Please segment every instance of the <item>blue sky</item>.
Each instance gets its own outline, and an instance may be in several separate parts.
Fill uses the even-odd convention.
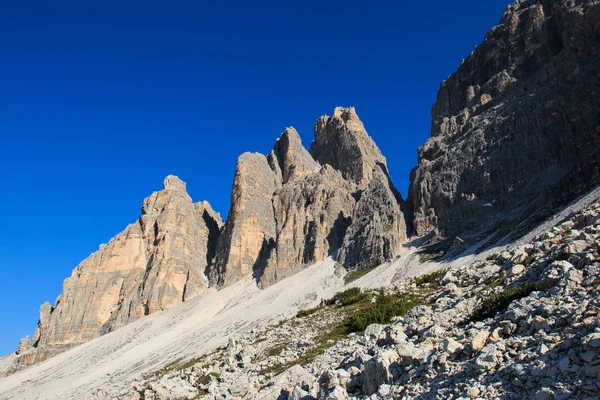
[[[503,0],[352,2],[232,2],[112,0],[23,1],[3,3],[0,30],[0,207],[3,211],[0,253],[0,355],[14,351],[19,338],[34,331],[41,302],[54,300],[61,293],[62,282],[79,262],[138,217],[143,198],[162,187],[164,176],[175,173],[188,183],[188,191],[195,201],[207,200],[226,217],[236,157],[246,151],[267,153],[285,127],[296,126],[307,148],[311,142],[313,122],[322,114],[330,114],[336,105],[355,106],[368,131],[387,157],[391,175],[403,195],[407,193],[409,171],[416,163],[417,149],[430,135],[430,113],[440,82],[453,72],[501,16],[509,1]]]

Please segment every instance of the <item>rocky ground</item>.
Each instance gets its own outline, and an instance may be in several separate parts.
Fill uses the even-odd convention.
[[[358,294],[356,289],[263,330],[251,332],[210,354],[190,361],[173,364],[146,376],[118,397],[128,399],[223,398],[274,399],[300,399],[395,398],[400,399],[473,398],[591,399],[600,397],[600,322],[598,294],[600,290],[600,202],[595,202],[538,237],[531,243],[510,248],[475,263],[414,278],[401,279],[385,291],[398,307],[391,309],[398,314],[386,324],[369,324],[363,332],[356,326],[389,317],[373,315],[383,294],[375,291]],[[93,398],[110,398],[99,391]]]

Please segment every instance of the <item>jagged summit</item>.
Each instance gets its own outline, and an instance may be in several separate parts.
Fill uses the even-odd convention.
[[[353,107],[347,108],[337,107],[331,117],[325,115],[319,118],[314,127],[314,134],[315,140],[311,143],[310,154],[322,165],[328,164],[340,171],[345,178],[363,187],[370,182],[374,167],[379,164],[386,166],[386,160],[372,139],[367,133],[363,124]]]
[[[462,250],[479,252],[493,244],[510,242],[600,181],[599,72],[600,3],[590,0],[520,0],[508,7],[499,25],[490,31],[483,42],[441,86],[432,113],[432,136],[419,150],[419,161],[412,173],[406,205],[392,183],[383,154],[368,134],[355,109],[339,107],[316,121],[310,151],[305,149],[295,128],[285,129],[269,154],[245,153],[238,158],[232,187],[230,207],[225,225],[207,202],[193,203],[182,180],[172,175],[165,179],[163,189],[144,199],[141,217],[80,264],[65,281],[62,294],[53,305],[44,303],[35,335],[20,342],[15,362],[18,367],[40,361],[156,312],[170,309],[199,295],[210,330],[197,337],[213,337],[251,325],[248,315],[232,317],[221,327],[222,314],[247,301],[255,308],[242,310],[264,321],[275,318],[273,304],[287,297],[286,312],[296,312],[298,304],[319,304],[318,294],[298,280],[289,280],[307,292],[298,293],[280,281],[298,273],[318,285],[320,294],[341,283],[339,264],[348,270],[373,268],[399,257],[365,277],[364,285],[389,285],[410,273],[423,272],[419,254],[406,243],[411,229],[424,240],[461,237],[450,250],[451,239],[435,243],[435,252],[422,257],[445,256],[444,265],[460,267]],[[529,282],[541,277],[550,283],[564,281],[568,303],[573,303],[569,290],[578,290],[585,304],[593,304],[580,289],[592,293],[597,283],[597,248],[593,244],[598,232],[597,204],[583,220],[540,239],[518,254],[518,264],[500,254],[494,262],[464,273],[464,286],[480,285],[481,293],[498,294],[497,279],[509,282],[502,288],[509,292],[521,275]],[[398,377],[381,361],[392,359],[379,353],[371,363],[371,351],[356,357],[368,372],[355,369],[334,375],[326,375],[314,393],[324,399],[344,383],[361,380],[363,394],[370,395]],[[470,313],[478,298],[473,296],[456,311],[450,305],[461,293],[455,281],[447,282],[435,303],[416,310],[414,321],[401,329],[414,337],[429,332],[433,344],[439,332],[418,324],[429,322],[438,310],[455,314]],[[402,376],[410,380],[424,376],[415,364],[434,362],[435,368],[448,361],[446,349],[436,358],[423,358],[406,346],[401,361],[412,360]],[[226,357],[230,381],[246,387],[250,382],[236,382],[239,363],[246,365],[250,348]],[[480,365],[496,367],[503,352],[483,352]],[[598,378],[597,358],[582,353],[582,362],[593,363],[584,372]],[[597,310],[591,310],[575,329],[591,329]],[[502,334],[514,335],[516,322],[499,321]],[[506,382],[527,388],[538,381],[522,381],[519,373]],[[523,320],[523,331],[539,322],[540,314]],[[430,354],[428,341],[412,343]],[[452,317],[448,328],[455,333],[459,319]],[[185,321],[179,329],[201,324]],[[387,355],[398,358],[401,350],[395,349]],[[538,258],[532,268],[528,260],[534,254]],[[473,339],[468,329],[460,340]],[[180,320],[163,323],[167,330]],[[410,384],[420,394],[422,383]],[[256,296],[256,302],[235,296]],[[573,358],[559,362],[568,368]],[[435,369],[435,376],[452,371]],[[354,337],[354,343],[364,344],[362,337]],[[257,378],[257,389],[267,383]],[[544,286],[548,298],[556,295]],[[464,354],[472,355],[473,345]]]
[[[406,238],[406,224],[399,196],[388,197],[383,204],[380,193],[396,192],[387,173],[385,159],[364,128],[354,109],[337,107],[331,117],[320,117],[315,126],[315,137],[310,154],[302,145],[300,137],[294,128],[286,128],[267,157],[259,154],[244,154],[239,158],[235,174],[229,214],[215,260],[210,269],[211,282],[219,286],[226,286],[248,275],[253,275],[261,287],[268,286],[328,256],[338,258],[341,253],[345,256],[339,260],[348,268],[371,267],[393,258]],[[367,191],[373,176],[385,170],[386,179],[377,179],[376,188]],[[384,235],[392,241],[384,245],[385,251],[375,251]],[[348,247],[364,246],[364,252],[343,250]],[[371,220],[368,232],[360,229],[366,222]],[[362,260],[363,254],[373,252],[368,261]],[[345,235],[349,228],[353,233],[352,239]],[[371,202],[370,195],[379,197]]]
[[[163,190],[184,191],[186,191],[186,183],[180,179],[180,178],[174,175],[169,175],[164,179],[163,184]]]
[[[40,361],[150,314],[167,309],[203,292],[208,286],[205,270],[213,256],[222,223],[220,216],[205,202],[194,204],[186,192],[186,183],[171,175],[164,180],[164,189],[154,193],[143,201],[141,217],[77,266],[70,277],[65,280],[61,294],[53,306],[46,302],[40,309],[40,319],[35,334],[31,340],[22,342],[19,348],[18,365],[23,366]]]
[[[272,168],[283,184],[287,183],[288,181],[303,177],[320,169],[318,164],[303,146],[299,134],[293,127],[289,127],[281,134],[269,156],[269,162]]]

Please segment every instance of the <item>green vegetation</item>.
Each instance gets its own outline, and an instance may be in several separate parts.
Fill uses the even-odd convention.
[[[435,253],[420,253],[419,259],[420,263],[423,263],[431,261],[435,261],[441,258],[444,254],[443,252],[439,252]]]
[[[506,272],[504,271],[502,271],[497,279],[493,280],[492,281],[488,283],[488,286],[493,289],[499,286],[507,277]]]
[[[416,294],[404,294],[401,296],[394,296],[390,294],[386,294],[382,292],[375,297],[375,302],[351,315],[347,320],[348,327],[351,332],[364,331],[368,325],[375,323],[386,324],[390,322],[392,317],[399,316],[404,316],[409,310],[423,302],[423,297]]]
[[[322,307],[317,307],[308,309],[304,310],[297,311],[296,318],[302,318],[313,314],[322,309],[320,308]]]
[[[435,261],[444,256],[453,245],[453,239],[445,239],[438,242],[425,246],[423,250],[419,251],[420,257],[420,262],[423,263],[430,261]]]
[[[180,358],[168,364],[164,367],[156,371],[151,372],[143,376],[148,379],[151,378],[157,378],[162,376],[170,372],[175,371],[180,371],[189,368],[198,364],[207,357],[216,355],[216,354],[224,352],[222,347],[221,349],[217,349],[205,355],[184,361]],[[204,368],[210,364],[203,364]]]
[[[261,371],[261,374],[274,376],[281,373],[295,365],[305,365],[310,363],[318,356],[322,354],[330,347],[347,336],[350,331],[345,323],[340,325],[332,325],[322,334],[315,338],[315,346],[310,349],[298,358],[289,362],[280,364],[276,364],[266,368]]]
[[[286,346],[284,343],[279,343],[265,350],[265,354],[268,356],[273,357],[271,356],[276,356],[280,355],[283,350]]]
[[[352,270],[348,272],[344,279],[345,284],[348,284],[359,279],[370,272],[374,270],[376,268],[370,268],[368,269],[362,269]]]
[[[420,288],[428,288],[434,290],[438,289],[441,285],[441,281],[446,274],[450,269],[442,269],[431,273],[416,277],[414,279],[415,284]]]
[[[370,299],[370,294],[362,291],[360,288],[351,288],[341,292],[336,293],[332,298],[325,301],[324,304],[326,306],[332,306],[347,307],[354,304]],[[298,311],[295,318],[302,318],[313,314],[317,312],[323,308],[322,305],[314,308],[303,310]]]
[[[183,359],[178,359],[168,364],[162,368],[156,371],[151,372],[147,374],[146,374],[145,378],[160,377],[170,372],[175,370],[179,370],[179,366],[182,360]]]
[[[330,306],[338,304],[343,307],[358,303],[368,298],[369,298],[369,294],[364,292],[359,288],[351,288],[341,292],[337,293],[330,299],[326,301],[326,305]]]
[[[481,304],[471,317],[472,322],[482,321],[488,318],[494,317],[498,312],[506,309],[512,301],[527,297],[534,289],[534,285],[528,283],[511,287],[499,293],[490,296],[484,299]]]

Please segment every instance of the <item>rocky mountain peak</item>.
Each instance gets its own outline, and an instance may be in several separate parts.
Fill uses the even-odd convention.
[[[181,191],[186,192],[186,183],[183,181],[178,177],[174,175],[168,175],[164,180],[163,185],[163,189],[165,190],[176,191]]]
[[[337,107],[331,117],[325,115],[319,118],[314,127],[314,134],[315,140],[311,143],[310,154],[322,165],[328,164],[342,172],[344,178],[365,188],[371,179],[374,167],[379,164],[386,166],[386,160],[372,139],[367,133],[364,126],[353,107],[346,108]]]
[[[297,131],[292,127],[287,127],[278,140],[268,158],[271,167],[280,178],[283,184],[287,183],[288,181],[303,177],[320,169],[319,164],[315,161],[302,144],[301,139]]]
[[[598,2],[589,0],[575,1],[517,1],[508,7],[499,25],[490,30],[483,41],[440,86],[436,102],[432,109],[432,136],[419,150],[419,163],[412,173],[408,202],[413,214],[416,234],[422,235],[430,231],[438,231],[447,237],[478,229],[480,237],[495,232],[492,237],[501,237],[508,232],[506,227],[518,221],[524,230],[552,213],[553,207],[563,205],[591,187],[600,177],[598,114],[597,105],[600,101],[598,66],[600,17]]]
[[[245,154],[240,156],[235,174],[229,214],[217,251],[217,256],[210,270],[211,282],[220,286],[228,285],[251,274],[261,287],[269,286],[328,256],[338,257],[347,268],[366,268],[386,261],[395,256],[406,239],[406,225],[402,199],[394,188],[388,175],[384,157],[366,132],[354,109],[337,107],[331,117],[320,117],[315,124],[315,138],[310,153],[303,147],[298,132],[293,128],[287,128],[277,140],[273,149],[267,157],[260,154]],[[368,261],[362,260],[365,254],[373,252]]]
[[[154,193],[144,200],[140,218],[78,265],[64,283],[62,293],[53,306],[45,302],[40,309],[40,319],[33,339],[20,341],[17,366],[24,366],[40,361],[111,331],[135,320],[158,311],[162,311],[193,297],[207,289],[209,283],[204,272],[214,255],[222,223],[220,217],[207,202],[193,203],[186,191],[186,184],[177,177],[170,175],[164,181],[164,189]]]
[[[257,153],[244,153],[238,158],[232,190],[230,208],[221,239],[218,243],[215,259],[210,269],[209,276],[211,283],[218,286],[228,285],[245,276],[253,274],[257,262],[274,240],[276,235],[271,197],[281,182],[271,168],[267,159],[264,155]]]

